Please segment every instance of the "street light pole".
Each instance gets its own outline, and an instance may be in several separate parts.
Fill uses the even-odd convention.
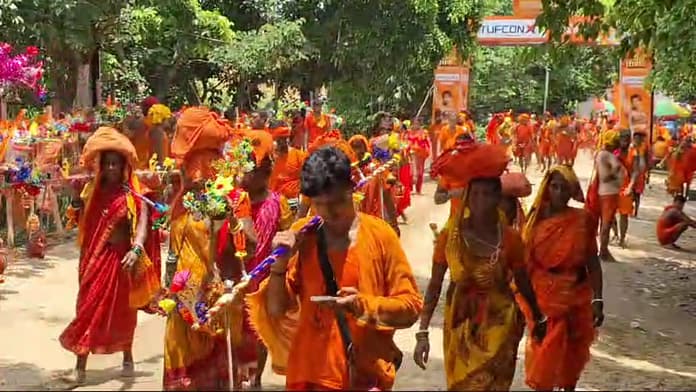
[[[545,74],[545,86],[544,90],[543,109],[543,113],[547,113],[547,105],[549,88],[550,78],[550,70],[548,66],[546,66],[545,69],[546,73]]]

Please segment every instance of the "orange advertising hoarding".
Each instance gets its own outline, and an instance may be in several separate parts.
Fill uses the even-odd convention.
[[[469,88],[468,84],[469,78],[469,67],[460,65],[441,65],[436,68],[435,73],[435,86],[433,94],[433,118],[436,112],[447,113],[457,113],[462,110],[467,110],[468,106],[468,96]]]
[[[541,0],[513,0],[513,12],[515,16],[529,18],[535,18],[542,13],[543,8]]]
[[[621,61],[619,88],[619,104],[617,108],[621,127],[637,131],[648,133],[652,122],[651,103],[651,94],[650,89],[646,84],[646,80],[652,69],[652,62],[650,56],[643,51],[637,51],[634,55],[626,58]]]

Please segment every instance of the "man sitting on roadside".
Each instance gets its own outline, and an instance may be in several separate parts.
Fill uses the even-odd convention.
[[[661,246],[668,246],[675,249],[681,250],[682,248],[675,243],[688,228],[696,228],[696,221],[687,216],[683,211],[684,206],[686,202],[686,198],[681,195],[676,195],[672,204],[666,207],[657,222],[657,237]]]

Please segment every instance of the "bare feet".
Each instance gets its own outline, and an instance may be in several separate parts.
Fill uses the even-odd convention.
[[[122,365],[122,367],[121,376],[125,378],[133,378],[135,375],[134,367],[134,363],[132,362],[128,362],[124,361]]]
[[[607,253],[599,255],[600,260],[604,262],[614,263],[617,262],[616,260],[611,253],[607,252]]]
[[[60,380],[74,386],[81,386],[85,384],[86,380],[86,369],[72,369],[60,375]]]
[[[627,249],[627,244],[625,239],[621,239],[620,241],[619,239],[619,247],[621,247],[623,249]]]
[[[673,243],[668,245],[665,247],[670,248],[679,251],[684,251],[684,249],[675,243]]]

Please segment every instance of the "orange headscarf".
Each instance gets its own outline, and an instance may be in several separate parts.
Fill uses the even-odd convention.
[[[510,160],[506,147],[501,145],[481,144],[469,144],[456,148],[447,150],[440,155],[432,165],[431,174],[433,178],[440,177],[448,183],[457,188],[462,188],[467,186],[471,180],[478,178],[493,178],[501,176],[505,170]]]
[[[100,127],[86,142],[79,162],[82,167],[92,170],[97,170],[98,168],[100,154],[106,151],[113,151],[119,153],[125,158],[130,170],[135,167],[137,160],[137,153],[135,148],[131,141],[124,135],[111,127]]]
[[[181,161],[186,158],[189,153],[197,150],[218,149],[227,141],[231,134],[231,130],[217,114],[204,107],[192,107],[185,110],[181,115],[177,122],[177,128],[172,142],[171,153],[175,158]]]

